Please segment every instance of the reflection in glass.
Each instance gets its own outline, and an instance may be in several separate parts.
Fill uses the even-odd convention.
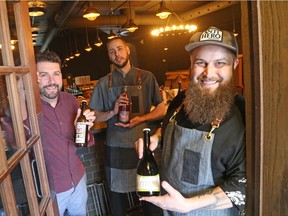
[[[10,36],[10,48],[12,52],[15,66],[19,66],[21,65],[20,60],[19,43],[17,31],[15,18],[13,5],[16,3],[12,1],[6,1],[7,12],[8,11],[10,12],[6,13],[10,16],[8,16],[9,22],[9,30],[8,28],[6,32],[6,29],[4,25],[3,29],[0,29],[0,52],[4,53],[3,52],[2,50],[4,46],[4,45],[3,41],[1,39],[4,37],[1,34],[8,32],[9,32]],[[2,55],[0,55],[0,65],[3,66],[4,66]],[[3,30],[4,28],[5,30],[5,31]]]
[[[15,196],[16,200],[17,209],[19,210],[19,216],[25,216],[29,215],[30,211],[29,210],[27,198],[24,185],[23,179],[21,171],[20,165],[17,165],[13,171],[11,173],[11,178],[13,186]],[[2,200],[0,197],[0,216],[6,216],[2,202]],[[11,193],[13,192],[12,190]]]
[[[0,75],[0,127],[2,136],[2,140],[5,146],[4,147],[8,157],[7,159],[9,159],[18,148],[19,144],[16,143],[15,135],[14,130],[12,119],[12,113],[10,109],[9,102],[9,97],[7,89],[7,87],[5,79],[5,75]],[[23,127],[25,134],[26,141],[31,137],[31,133],[30,126],[28,118],[26,102],[25,91],[23,83],[23,80],[21,76],[17,76],[17,84],[20,104],[21,110],[21,114],[23,121]],[[19,127],[22,125],[18,126]]]

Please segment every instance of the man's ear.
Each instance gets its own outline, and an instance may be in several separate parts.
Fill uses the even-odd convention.
[[[128,45],[127,44],[126,49],[129,56],[130,54],[130,49]]]
[[[235,70],[239,63],[239,59],[238,58],[234,60],[234,67],[233,65],[234,69]]]

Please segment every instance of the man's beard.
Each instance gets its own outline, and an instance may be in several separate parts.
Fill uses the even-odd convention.
[[[54,99],[59,96],[60,92],[60,86],[56,84],[50,84],[52,85],[47,85],[42,87],[41,89],[40,87],[40,94],[44,97],[50,99]],[[57,91],[55,93],[51,94],[51,93],[49,94],[46,90],[46,88],[50,87],[54,87],[53,86],[57,87]]]
[[[128,62],[128,58],[126,58],[124,62],[121,64],[117,64],[115,61],[113,62],[116,67],[120,69],[126,66]]]
[[[196,84],[191,80],[185,94],[185,98],[183,103],[184,105],[184,109],[187,115],[189,120],[194,123],[207,124],[211,124],[217,118],[222,120],[228,115],[232,105],[234,102],[235,90],[233,77],[228,84],[222,85],[220,84],[218,88],[215,91],[211,92],[208,90],[204,90],[200,88],[198,84]]]

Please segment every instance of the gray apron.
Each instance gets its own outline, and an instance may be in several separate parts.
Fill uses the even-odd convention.
[[[162,178],[170,184],[185,197],[192,197],[202,193],[207,189],[215,187],[211,166],[211,152],[215,134],[211,133],[211,138],[209,141],[204,138],[207,134],[207,132],[199,131],[195,129],[190,129],[179,126],[175,120],[175,116],[171,117],[170,121],[166,128],[164,138],[164,146],[162,154]],[[233,207],[228,209],[218,210],[199,210],[186,213],[180,213],[168,211],[164,211],[164,216],[235,216],[239,214]]]
[[[138,138],[143,136],[143,130],[146,126],[146,123],[144,122],[137,125],[132,128],[126,128],[115,126],[115,123],[118,122],[118,117],[116,114],[114,117],[108,120],[107,138],[106,149],[105,169],[108,183],[110,190],[115,192],[122,193],[130,192],[136,190],[136,169],[138,161],[138,157],[134,145],[135,142]],[[127,93],[129,98],[131,102],[130,113],[130,119],[138,115],[144,115],[144,107],[142,94],[142,89],[141,84],[137,86],[127,86]],[[123,86],[118,86],[116,87],[110,87],[108,97],[109,107],[114,107],[115,102],[119,96],[123,91]],[[107,159],[110,160],[107,164]]]

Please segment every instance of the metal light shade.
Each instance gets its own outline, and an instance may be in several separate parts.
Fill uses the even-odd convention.
[[[160,2],[160,7],[156,15],[157,16],[161,19],[166,19],[171,13],[169,9],[167,7],[166,9],[165,2],[163,1]]]
[[[86,48],[84,49],[88,52],[90,52],[92,49],[89,43],[88,43]]]
[[[69,59],[71,58],[67,55],[68,56],[64,59],[67,61],[71,60]]]
[[[135,24],[133,19],[129,19],[129,22],[127,26],[126,25],[126,29],[130,32],[133,32],[138,29],[138,26]]]
[[[100,38],[101,37],[97,37],[95,43],[96,46],[99,47],[103,44]]]
[[[41,16],[45,14],[45,12],[46,4],[42,2],[39,2],[36,1],[32,2],[28,2],[29,12],[29,16]]]
[[[74,54],[75,57],[79,57],[81,55],[79,51],[77,49],[76,52]]]
[[[85,49],[87,52],[90,52],[92,49],[89,43],[88,39],[88,35],[87,26],[85,29],[86,36],[87,46]]]
[[[110,30],[110,32],[108,36],[108,39],[114,39],[112,38],[117,37],[115,33],[114,34],[113,30]]]
[[[75,58],[74,54],[72,52],[69,57],[71,60]]]
[[[85,9],[84,12],[83,17],[86,18],[91,21],[95,20],[99,15],[100,17],[100,14],[97,9],[96,9],[92,7],[89,7]]]

